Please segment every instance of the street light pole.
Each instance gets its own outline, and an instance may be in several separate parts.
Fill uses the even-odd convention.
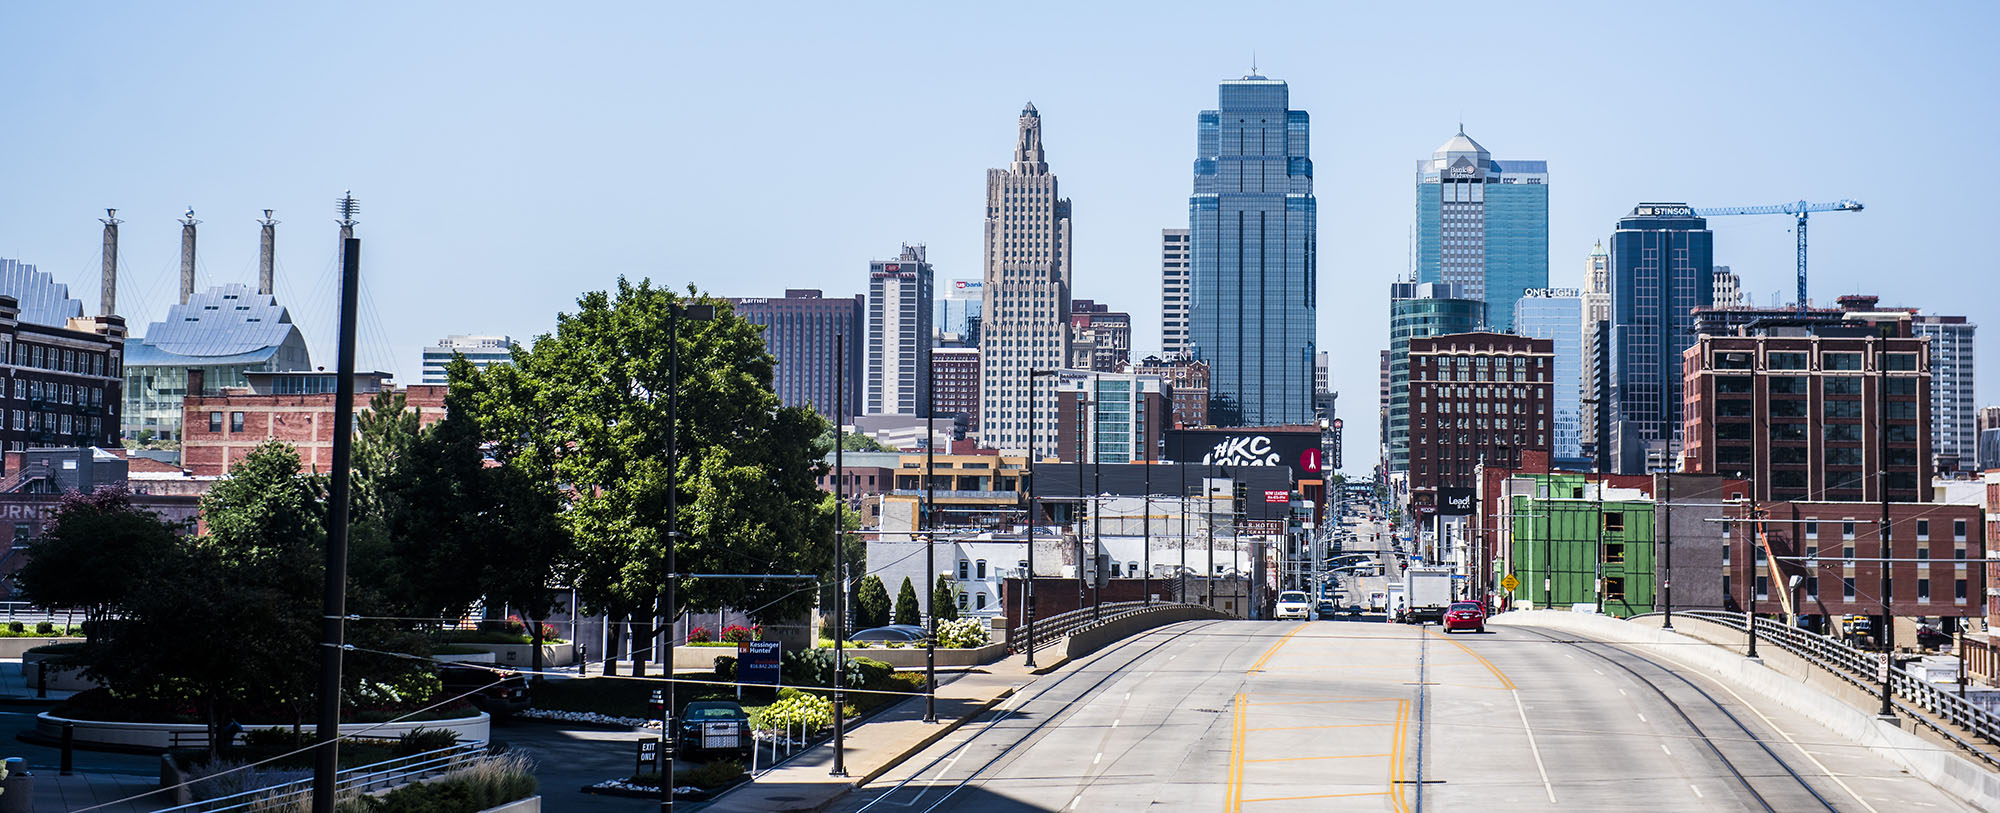
[[[844,665],[844,647],[846,612],[846,565],[844,553],[844,472],[843,463],[844,427],[845,363],[844,334],[836,333],[834,361],[836,390],[835,496],[836,500],[835,524],[833,529],[835,606],[834,618],[832,626],[835,652],[833,714],[834,740],[833,763],[829,775],[836,777],[848,776],[844,763],[844,715],[843,711]]]
[[[925,483],[924,509],[921,513],[925,538],[926,579],[934,583],[937,577],[935,562],[935,488],[936,480],[934,456],[935,441],[934,412],[935,368],[933,367],[930,386],[926,388]],[[927,631],[925,653],[925,711],[923,722],[936,723],[935,693],[937,684],[935,672],[937,628],[937,616],[934,605],[936,590],[932,589],[926,621]]]
[[[1184,605],[1187,601],[1187,517],[1189,506],[1186,484],[1187,463],[1178,459],[1175,464],[1179,470],[1180,522],[1179,544],[1180,548],[1179,592],[1178,601]]]
[[[1881,705],[1878,713],[1885,718],[1893,718],[1892,678],[1894,643],[1894,627],[1891,603],[1892,531],[1888,485],[1887,369],[1886,364],[1888,342],[1892,328],[1886,325],[1880,331],[1877,359],[1877,423],[1879,470],[1878,488],[1881,506],[1881,518],[1879,526],[1880,556],[1880,599],[1882,607],[1882,629],[1878,639],[1881,643],[1880,678]]]
[[[1149,606],[1152,600],[1150,585],[1150,506],[1152,462],[1151,457],[1152,448],[1148,435],[1150,423],[1142,426],[1138,440],[1145,445],[1144,474],[1142,517],[1142,593],[1144,602]],[[1143,409],[1144,399],[1138,392],[1136,378],[1133,385],[1134,401],[1134,411],[1140,415],[1144,415]]]
[[[1035,569],[1034,565],[1035,545],[1035,533],[1039,520],[1039,514],[1035,488],[1034,469],[1039,460],[1036,432],[1036,418],[1039,406],[1035,380],[1046,375],[1052,375],[1053,371],[1029,370],[1029,406],[1028,410],[1029,446],[1028,462],[1024,474],[1028,496],[1028,507],[1026,571],[1024,575],[1023,614],[1026,625],[1027,650],[1024,665],[1031,668],[1035,667],[1034,590]]]
[[[1663,581],[1665,605],[1662,629],[1673,630],[1673,597],[1672,590],[1673,568],[1673,531],[1671,514],[1673,505],[1673,466],[1669,466],[1665,479],[1665,554],[1665,577]]]
[[[663,672],[666,679],[663,694],[661,755],[663,760],[660,806],[662,811],[674,810],[673,769],[677,739],[674,732],[675,690],[673,664],[678,608],[677,587],[680,576],[677,567],[677,547],[681,537],[677,521],[679,480],[677,428],[678,390],[680,385],[678,320],[683,316],[696,321],[708,321],[714,318],[714,306],[709,304],[686,305],[674,300],[668,309],[669,361],[667,460],[665,578],[661,611],[665,618]]]
[[[1093,375],[1091,406],[1089,418],[1093,485],[1092,504],[1092,530],[1093,544],[1091,552],[1094,561],[1098,566],[1091,582],[1091,595],[1094,621],[1101,616],[1101,587],[1105,577],[1103,570],[1103,548],[1101,536],[1101,506],[1099,499],[1101,492],[1101,437],[1098,411],[1101,407],[1101,375]]]

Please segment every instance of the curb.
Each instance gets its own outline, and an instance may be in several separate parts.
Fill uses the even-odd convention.
[[[1019,687],[1010,686],[978,707],[953,721],[943,725],[917,743],[887,760],[881,765],[847,785],[848,789],[857,788],[874,780],[981,715],[986,713],[1009,697],[1013,696]],[[846,790],[832,798],[838,799]]]
[[[1039,676],[1048,674],[1057,670],[1065,666],[1070,662],[1070,658],[1066,654],[1060,656],[1055,660],[1032,671],[1031,674]]]

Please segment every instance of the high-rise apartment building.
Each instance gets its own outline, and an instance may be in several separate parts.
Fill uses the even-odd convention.
[[[477,369],[483,371],[491,365],[511,362],[511,352],[516,343],[508,336],[478,335],[452,335],[440,340],[434,345],[422,349],[421,356],[422,369],[421,383],[425,385],[445,385],[449,383],[447,368],[455,357],[462,355]]]
[[[1388,390],[1384,461],[1388,472],[1406,472],[1410,470],[1409,436],[1411,424],[1409,378],[1409,349],[1411,340],[1444,335],[1476,332],[1486,322],[1484,301],[1460,295],[1456,287],[1448,283],[1402,283],[1391,285],[1391,333],[1388,354]]]
[[[1162,301],[1162,352],[1168,359],[1183,358],[1190,354],[1189,317],[1191,290],[1191,249],[1189,228],[1162,229],[1161,248]]]
[[[984,237],[983,317],[981,343],[981,441],[988,447],[1010,450],[1028,450],[1031,420],[1043,430],[1051,428],[1055,419],[1054,398],[1043,387],[1035,405],[1029,403],[1031,372],[1059,369],[1067,359],[1071,274],[1071,203],[1058,195],[1058,184],[1046,161],[1038,111],[1029,103],[1020,114],[1012,164],[1006,169],[988,169]],[[1054,450],[1051,431],[1038,431],[1036,456],[1045,456]]]
[[[1171,422],[1169,403],[1160,378],[1134,373],[1098,373],[1064,370],[1055,382],[1058,416],[1055,449],[1059,459],[1065,462],[1129,463],[1161,459],[1162,430]]]
[[[1129,313],[1110,311],[1108,306],[1085,299],[1073,300],[1069,317],[1070,329],[1069,368],[1109,372],[1118,372],[1129,366],[1131,359],[1131,322]]]
[[[928,408],[932,375],[934,272],[926,257],[925,246],[904,245],[897,259],[872,261],[870,265],[870,286],[867,298],[864,414],[922,416]]]
[[[1480,466],[1519,468],[1524,451],[1548,452],[1553,436],[1551,405],[1556,368],[1552,340],[1494,333],[1473,332],[1411,339],[1408,346],[1409,401],[1414,408],[1410,426],[1409,467],[1413,510],[1436,506],[1439,488],[1476,488]]]
[[[974,348],[979,346],[979,335],[982,322],[982,282],[977,279],[955,279],[941,289],[937,302],[934,324],[938,344]]]
[[[1551,409],[1553,421],[1553,440],[1550,449],[1559,465],[1571,468],[1587,465],[1581,449],[1582,397],[1585,386],[1585,358],[1583,348],[1583,298],[1577,289],[1531,289],[1515,304],[1514,333],[1522,336],[1550,340],[1552,344],[1553,365]]]
[[[964,422],[967,434],[978,432],[979,404],[979,353],[977,349],[966,347],[939,347],[932,350],[934,415],[942,418],[957,417]]]
[[[776,360],[772,388],[783,406],[810,407],[826,418],[843,420],[864,413],[863,384],[867,369],[862,362],[866,351],[867,295],[825,298],[819,289],[787,289],[782,298],[728,298],[734,312],[746,321],[762,326],[766,349]],[[843,337],[845,358],[836,358],[837,337]],[[837,381],[845,382],[846,394],[837,398]],[[845,415],[835,416],[837,405],[844,409]]]
[[[1609,339],[1609,434],[1598,451],[1616,474],[1641,474],[1661,468],[1678,455],[1682,420],[1681,354],[1694,343],[1693,310],[1713,305],[1713,236],[1704,220],[1685,203],[1642,203],[1617,224],[1610,251],[1611,305]]]
[[[1915,336],[1930,338],[1931,400],[1931,434],[1934,445],[1934,459],[1941,468],[1948,466],[1957,471],[1975,471],[1978,464],[1976,410],[1974,386],[1974,337],[1976,325],[1961,316],[1915,315],[1911,326]]]
[[[1288,84],[1254,74],[1220,84],[1217,109],[1199,113],[1193,192],[1189,202],[1193,261],[1190,330],[1195,356],[1211,368],[1211,421],[1222,426],[1307,424],[1313,420],[1313,355],[1316,350],[1316,211],[1309,144],[1308,112],[1289,108]]]
[[[1548,173],[1546,161],[1498,161],[1461,130],[1426,159],[1418,161],[1416,207],[1418,281],[1454,283],[1465,298],[1484,300],[1494,330],[1512,331],[1513,305],[1527,290],[1545,288],[1549,283],[1548,222]]]
[[[1746,304],[1742,290],[1740,276],[1732,272],[1729,266],[1714,266],[1713,271],[1713,308],[1733,308],[1744,307]]]

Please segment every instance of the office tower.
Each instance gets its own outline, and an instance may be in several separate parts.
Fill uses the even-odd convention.
[[[925,246],[904,245],[897,260],[871,261],[866,323],[867,337],[864,415],[925,415],[932,378],[933,316],[933,269],[926,259]]]
[[[1129,313],[1109,311],[1108,306],[1085,299],[1073,300],[1070,316],[1070,343],[1068,368],[1118,373],[1131,363],[1131,322]]]
[[[1551,408],[1553,415],[1553,440],[1550,450],[1559,464],[1574,468],[1586,465],[1581,446],[1582,398],[1585,385],[1583,338],[1583,298],[1577,289],[1532,289],[1516,303],[1514,319],[1515,333],[1528,337],[1551,340],[1554,368]]]
[[[1978,470],[1983,471],[2000,468],[2000,406],[1985,406],[1980,408],[1977,413],[1978,451]]]
[[[1147,356],[1131,369],[1134,374],[1158,376],[1171,397],[1173,428],[1194,428],[1208,425],[1209,388],[1211,383],[1207,363],[1170,357]]]
[[[494,364],[511,362],[511,350],[515,345],[511,338],[503,335],[451,335],[421,350],[421,383],[425,385],[443,385],[449,383],[447,367],[456,356],[462,355],[477,369],[481,371]]]
[[[1889,501],[1928,502],[1931,451],[1929,410],[1932,370],[1923,339],[1910,336],[1906,314],[1873,314],[1884,321],[1777,326],[1742,336],[1702,336],[1684,355],[1688,406],[1685,459],[1688,471],[1748,478],[1754,500],[1868,502],[1882,501],[1880,472],[1886,468]],[[1883,413],[1880,388],[1886,386],[1886,432],[1878,432]],[[1891,338],[1882,339],[1878,327],[1885,322],[1897,324]]]
[[[1713,270],[1713,308],[1734,308],[1746,306],[1741,287],[1741,277],[1730,270],[1730,266],[1715,266]]]
[[[1380,461],[1387,461],[1388,435],[1388,417],[1390,401],[1391,358],[1392,354],[1390,350],[1384,349],[1379,352],[1378,391],[1378,440]]]
[[[941,346],[956,346],[976,349],[979,345],[979,335],[982,322],[982,281],[975,279],[956,279],[942,289],[942,295],[938,298],[934,320],[936,343]]]
[[[1391,285],[1391,334],[1388,355],[1389,375],[1385,463],[1388,472],[1406,472],[1410,470],[1409,434],[1411,425],[1409,382],[1409,348],[1411,340],[1444,335],[1476,332],[1486,321],[1484,301],[1460,295],[1456,287],[1448,283],[1401,283]]]
[[[862,397],[866,368],[863,364],[868,306],[867,295],[826,299],[819,289],[786,289],[782,298],[728,298],[734,312],[746,321],[763,326],[764,345],[776,360],[772,387],[784,406],[810,407],[826,418],[844,420],[863,413],[864,402]],[[844,336],[845,359],[835,360],[835,336]],[[836,398],[836,382],[843,379],[847,390],[844,397]],[[846,415],[835,416],[836,404],[845,408]],[[836,363],[846,367],[837,375]]]
[[[1603,410],[1598,399],[1598,381],[1606,370],[1600,368],[1609,365],[1603,354],[1608,348],[1601,346],[1597,336],[1609,317],[1610,302],[1609,259],[1600,239],[1594,246],[1587,260],[1585,285],[1581,292],[1583,312],[1582,343],[1584,395],[1580,400],[1580,444],[1583,454],[1592,460],[1596,459]]]
[[[1096,373],[1070,370],[1062,372],[1054,384],[1059,416],[1055,445],[1056,455],[1064,462],[1128,463],[1161,459],[1162,431],[1172,421],[1163,382],[1156,376],[1133,373]]]
[[[1641,203],[1616,226],[1610,251],[1611,298],[1609,372],[1609,434],[1599,452],[1617,474],[1642,474],[1666,466],[1679,452],[1682,410],[1681,355],[1694,341],[1693,310],[1713,305],[1712,233],[1685,203]]]
[[[1513,304],[1528,290],[1548,287],[1548,174],[1546,161],[1498,161],[1461,130],[1437,149],[1430,159],[1418,161],[1416,202],[1418,282],[1456,283],[1463,297],[1484,300],[1492,329],[1503,332],[1512,331]]]
[[[987,175],[981,350],[981,441],[989,448],[1027,450],[1032,420],[1038,427],[1036,457],[1053,451],[1054,399],[1043,386],[1034,405],[1029,405],[1031,371],[1059,369],[1067,359],[1067,316],[1070,310],[1071,258],[1071,201],[1059,197],[1057,177],[1049,172],[1041,137],[1041,119],[1031,103],[1020,114],[1013,160],[1008,169],[989,169]]]
[[[1329,387],[1330,355],[1327,351],[1317,351],[1314,356],[1314,387],[1316,403],[1323,396],[1331,392]]]
[[[1436,507],[1439,488],[1476,488],[1479,466],[1519,468],[1524,450],[1548,452],[1552,439],[1551,409],[1557,368],[1553,340],[1483,332],[1474,332],[1411,339],[1408,344],[1408,397],[1413,408],[1408,446],[1412,506]]]
[[[979,351],[974,347],[940,347],[932,351],[933,374],[934,414],[941,418],[958,417],[964,421],[968,433],[978,432],[979,404]]]
[[[1974,365],[1974,337],[1976,325],[1961,316],[1915,315],[1912,324],[1914,336],[1930,338],[1930,410],[1935,459],[1941,469],[1970,472],[1976,470],[1978,437],[1975,418]]]
[[[1169,360],[1184,357],[1190,353],[1189,331],[1190,275],[1191,267],[1190,230],[1184,228],[1162,229],[1161,250],[1162,297],[1162,351]]]
[[[1193,261],[1190,330],[1195,356],[1211,367],[1211,421],[1221,426],[1306,424],[1312,421],[1312,358],[1316,348],[1316,210],[1309,153],[1309,117],[1306,111],[1290,109],[1287,83],[1254,75],[1220,84],[1217,109],[1200,112],[1193,190],[1189,203]]]

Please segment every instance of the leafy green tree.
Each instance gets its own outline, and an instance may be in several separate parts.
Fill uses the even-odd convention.
[[[871,574],[861,579],[856,589],[855,622],[858,627],[867,628],[883,626],[889,622],[890,602],[885,586],[878,576]]]
[[[918,596],[911,579],[907,577],[903,581],[895,605],[895,623],[901,625],[917,625],[922,623],[922,612]]]
[[[133,507],[130,493],[120,486],[109,486],[87,495],[72,492],[64,496],[27,561],[15,576],[17,585],[30,602],[45,607],[72,607],[84,610],[87,636],[131,594],[153,576],[156,566],[175,550],[182,529],[152,513]]]
[[[871,436],[857,432],[840,434],[841,448],[847,451],[874,452],[895,452],[899,449],[881,443]],[[818,439],[818,444],[826,449],[831,450],[836,434],[837,427],[829,425]]]
[[[940,574],[937,578],[932,594],[931,605],[936,621],[956,620],[959,616],[954,583],[948,576]]]

